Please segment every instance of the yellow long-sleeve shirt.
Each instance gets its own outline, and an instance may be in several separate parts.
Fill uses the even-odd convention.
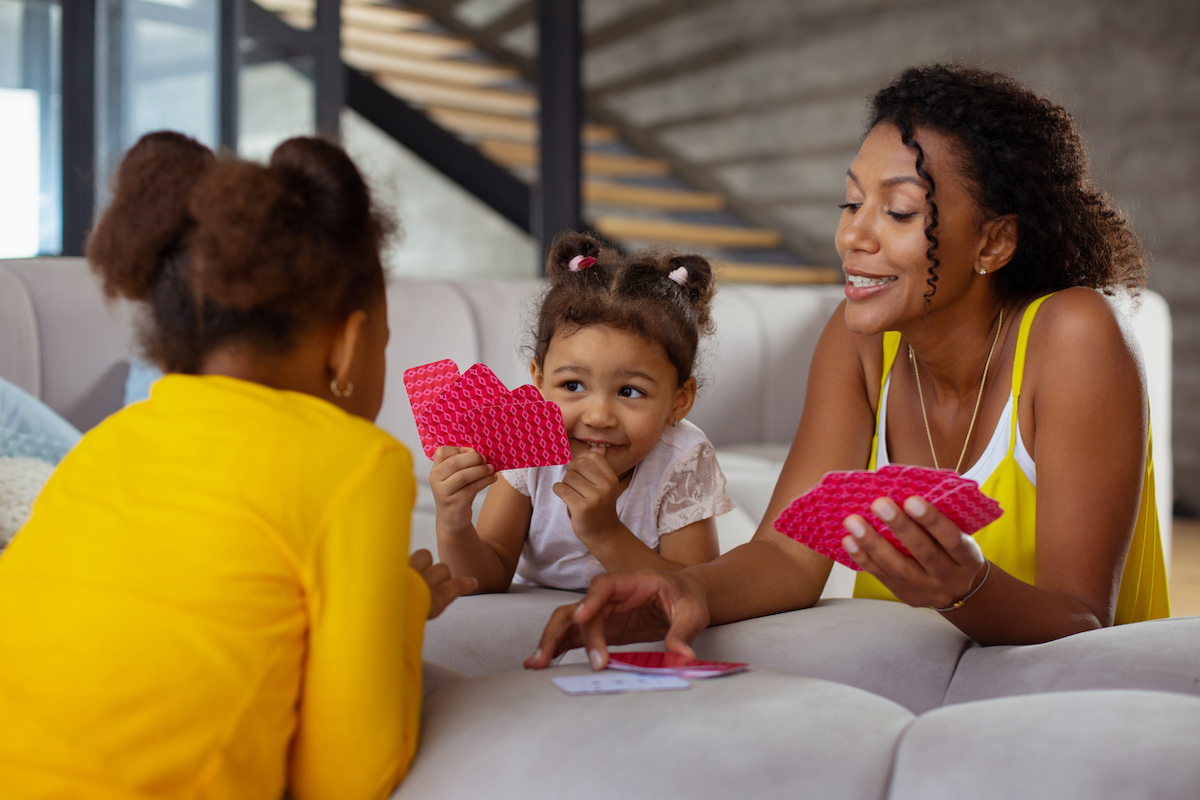
[[[41,797],[279,799],[286,788],[294,798],[385,798],[406,771],[415,750],[421,697],[421,645],[430,596],[424,581],[407,563],[410,520],[415,494],[410,457],[404,446],[379,429],[317,398],[229,378],[170,375],[155,385],[150,399],[115,414],[84,437],[58,468],[35,505],[31,519],[0,558],[0,786],[6,799]]]

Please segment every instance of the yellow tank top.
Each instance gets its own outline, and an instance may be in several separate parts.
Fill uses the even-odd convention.
[[[985,556],[998,567],[1032,585],[1036,574],[1036,486],[1021,466],[1017,450],[1019,436],[1017,412],[1029,330],[1037,310],[1048,295],[1034,301],[1025,312],[1020,326],[1012,376],[1010,428],[1006,453],[991,473],[979,480],[981,490],[1001,504],[1004,515],[974,535]],[[1151,439],[1148,434],[1145,471],[1137,520],[1122,576],[1114,619],[1115,625],[1170,616],[1165,568],[1156,507]],[[884,335],[880,400],[868,469],[875,469],[880,448],[879,437],[886,419],[886,384],[900,346],[900,333],[887,331]],[[865,572],[857,574],[854,597],[896,600],[895,596],[874,577]]]

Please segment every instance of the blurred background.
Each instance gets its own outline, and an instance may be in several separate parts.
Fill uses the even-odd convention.
[[[318,132],[340,138],[401,222],[404,235],[388,248],[388,267],[397,274],[430,278],[536,276],[545,240],[564,227],[587,226],[628,248],[655,241],[706,253],[726,265],[726,279],[764,282],[839,282],[833,242],[845,171],[862,137],[866,98],[906,66],[936,61],[963,62],[1010,72],[1071,112],[1090,152],[1093,176],[1128,214],[1152,256],[1150,286],[1168,298],[1174,321],[1174,434],[1176,513],[1200,514],[1200,6],[1195,0],[627,0],[319,0],[0,0],[0,257],[80,253],[90,221],[106,201],[107,178],[121,153],[145,132],[169,127],[257,159],[287,136]]]

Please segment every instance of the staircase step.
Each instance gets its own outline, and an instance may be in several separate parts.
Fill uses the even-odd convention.
[[[786,284],[837,284],[844,282],[844,272],[837,268],[758,264],[730,263],[719,263],[717,276],[720,281],[737,283]]]
[[[386,31],[347,25],[342,28],[342,38],[343,46],[415,58],[425,58],[436,59],[475,52],[474,44],[464,39],[435,34],[405,31]]]
[[[539,140],[538,121],[528,118],[516,118],[430,105],[426,110],[427,115],[446,128],[462,135],[499,140],[531,144]],[[617,139],[616,131],[610,127],[585,123],[582,132],[584,142],[591,143],[612,142]]]
[[[620,240],[637,240],[710,245],[729,248],[775,248],[782,245],[782,236],[772,229],[752,228],[679,222],[670,220],[602,216],[595,219],[594,228],[608,238]]]
[[[628,206],[677,211],[715,211],[724,208],[724,201],[721,195],[714,193],[594,181],[588,181],[583,184],[583,197],[586,202],[608,205]]]
[[[537,99],[530,91],[485,89],[454,86],[415,79],[382,75],[377,77],[378,82],[398,97],[417,105],[436,105],[441,107],[504,115],[517,118],[528,117],[537,113]]]
[[[656,159],[618,154],[585,152],[582,157],[584,174],[589,175],[624,176],[659,176],[669,174],[671,168],[667,162]],[[479,148],[483,153],[496,162],[508,167],[536,167],[538,163],[538,148],[532,145],[489,140],[479,142]]]
[[[520,74],[513,68],[460,60],[433,60],[390,55],[344,46],[342,51],[343,59],[346,63],[360,70],[392,76],[424,78],[460,86],[485,87],[516,79]]]
[[[367,3],[352,2],[344,3],[342,9],[343,24],[383,31],[407,31],[421,29],[430,24],[430,18],[423,13]],[[313,25],[314,0],[254,0],[264,8],[284,15],[286,21],[298,27],[310,29]]]

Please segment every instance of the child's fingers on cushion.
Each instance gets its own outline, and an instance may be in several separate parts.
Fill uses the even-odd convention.
[[[429,550],[425,549],[421,549],[414,552],[410,555],[410,566],[424,577],[424,572],[433,562],[433,557]]]

